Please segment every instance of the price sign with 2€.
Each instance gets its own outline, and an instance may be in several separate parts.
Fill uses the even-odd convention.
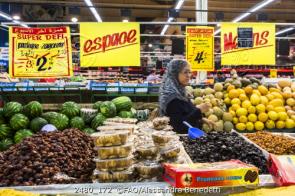
[[[186,58],[188,62],[190,62],[193,71],[213,71],[214,69],[214,28],[212,27],[187,27],[186,32]]]
[[[26,29],[28,28],[10,27],[10,51],[12,55],[10,57],[10,76],[16,78],[37,78],[60,77],[67,77],[72,75],[71,45],[70,40],[69,30],[67,27],[47,28],[34,28]]]

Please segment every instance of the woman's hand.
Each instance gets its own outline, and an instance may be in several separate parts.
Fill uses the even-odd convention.
[[[209,111],[210,107],[211,106],[207,103],[203,103],[199,105],[196,107],[200,109],[202,113],[205,113]]]
[[[215,126],[215,122],[207,119],[206,118],[202,118],[203,122],[207,124],[212,128]]]

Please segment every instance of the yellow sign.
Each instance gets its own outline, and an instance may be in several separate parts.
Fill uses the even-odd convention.
[[[270,78],[277,78],[277,69],[270,69]]]
[[[80,23],[80,59],[81,67],[100,67],[123,66],[140,66],[140,32],[139,23],[119,23],[117,22],[113,23]]]
[[[275,65],[275,24],[267,23],[223,23],[221,26],[221,54],[222,52],[221,61],[221,65]],[[249,35],[249,31],[252,36],[252,43],[246,42],[249,47],[243,47],[246,45],[241,43],[245,42],[245,36]],[[238,31],[241,32],[238,38]],[[241,31],[245,30],[244,33]]]
[[[195,26],[197,27],[186,27],[186,58],[187,60],[191,65],[193,71],[213,71],[214,69],[214,27],[207,27],[199,26],[201,27]]]
[[[71,40],[69,27],[36,28],[9,27],[9,73],[12,78],[38,78],[61,77],[68,77],[73,75],[72,67],[72,61]]]
[[[293,73],[295,77],[295,66],[293,66]]]

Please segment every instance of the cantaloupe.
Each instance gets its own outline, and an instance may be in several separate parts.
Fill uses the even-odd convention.
[[[215,123],[214,128],[215,131],[223,131],[223,123],[224,125],[223,120],[219,120],[219,121]]]
[[[233,119],[233,118],[232,114],[228,112],[224,112],[223,115],[223,120],[226,121],[232,121]]]
[[[261,94],[262,95],[266,95],[268,92],[268,90],[265,86],[261,85],[257,87],[259,88],[258,89]]]
[[[215,83],[214,86],[214,90],[217,92],[219,92],[223,90],[223,86],[222,83]]]
[[[212,114],[208,117],[208,120],[210,120],[214,122],[217,122],[218,121],[218,117],[216,115]]]
[[[224,124],[224,130],[228,132],[230,132],[234,127],[233,123],[228,121],[225,121]]]
[[[280,80],[279,82],[278,80],[278,84],[281,88],[290,87],[291,87],[291,81],[287,80]]]
[[[250,98],[250,100],[251,104],[255,106],[259,104],[261,100],[259,96],[256,94],[252,94]]]

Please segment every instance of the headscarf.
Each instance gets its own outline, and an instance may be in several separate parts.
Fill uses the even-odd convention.
[[[189,100],[186,95],[185,87],[184,87],[179,83],[178,76],[182,69],[188,64],[187,61],[183,60],[172,60],[168,65],[167,69],[165,74],[159,91],[160,95],[159,97],[160,111],[161,115],[165,115],[166,113],[167,105],[175,98],[186,101],[190,101]]]

